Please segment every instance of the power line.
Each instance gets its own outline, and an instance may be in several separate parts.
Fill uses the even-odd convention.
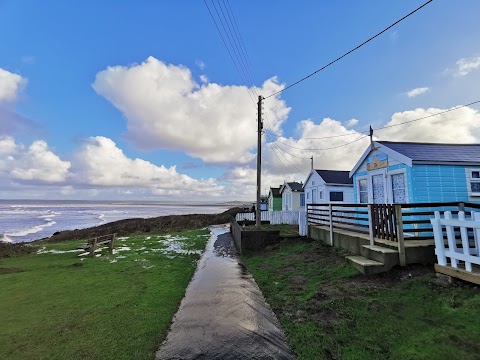
[[[267,99],[280,93],[300,83],[337,62],[351,53],[357,50],[385,32],[407,18],[424,7],[428,4],[434,0],[430,0],[425,3],[400,19],[395,22],[386,28],[370,38],[362,43],[334,60],[317,70],[288,86],[283,89],[276,92],[264,98]]]
[[[234,25],[234,29],[236,29],[236,31],[241,47],[242,48],[250,70],[251,74],[252,77],[255,82],[255,83],[259,83],[255,80],[257,80],[253,71],[253,67],[250,60],[247,49],[246,49],[244,41],[237,23],[233,12],[229,2],[229,0],[226,0],[226,2],[230,11],[233,21]]]
[[[307,140],[314,140],[327,139],[341,137],[355,135],[362,134],[367,135],[369,135],[365,132],[356,131],[351,133],[346,134],[334,135],[322,137],[311,137],[303,138],[303,137],[300,139]],[[281,137],[277,135],[270,129],[265,129],[265,131],[269,131],[271,136],[276,136],[274,137],[279,138]],[[295,139],[295,140],[299,140],[300,138],[299,139]]]
[[[305,160],[311,160],[311,158],[302,157],[297,155],[295,155],[289,152],[282,148],[278,145],[279,143],[278,141],[269,137],[269,134],[265,133],[267,139],[269,139],[272,141],[271,144],[275,144],[277,147],[278,148],[285,153],[293,157],[294,157]]]
[[[407,121],[401,123],[395,124],[390,125],[374,129],[372,130],[376,131],[381,130],[388,128],[399,126],[410,123],[429,118],[436,116],[456,110],[465,107],[479,103],[480,103],[480,100],[478,100],[468,104],[460,105],[456,107],[440,112],[426,116],[419,118]]]
[[[247,90],[250,98],[254,106],[256,106],[256,103],[252,97],[252,94],[238,66],[234,59],[234,58],[227,44],[214,16],[208,5],[206,0],[204,0],[204,2],[216,27],[219,34],[226,49],[230,56],[230,57],[242,79],[243,82],[246,83]],[[218,16],[218,11],[217,11],[214,3],[212,1],[212,5],[213,4]],[[221,21],[220,17],[219,18]],[[222,25],[223,27],[223,22]]]
[[[251,80],[249,78],[245,63],[241,55],[236,39],[230,25],[232,23],[228,21],[222,6],[220,0],[217,0],[218,7],[220,8],[221,16],[216,7],[214,0],[211,1],[220,19],[221,23],[231,47],[236,57],[237,62],[240,66],[243,72],[244,77],[247,81],[246,80],[247,85]],[[252,91],[257,98],[259,96],[254,88]],[[233,28],[233,22],[232,25]]]
[[[284,145],[292,148],[297,150],[306,151],[321,151],[335,149],[342,147],[347,146],[351,144],[361,140],[369,136],[367,135],[363,135],[362,133],[363,136],[353,141],[340,145],[332,147],[324,148],[309,148],[307,149],[303,148],[299,148],[288,144],[277,139],[276,141]]]
[[[306,176],[307,176],[307,174],[300,170],[296,165],[292,163],[280,152],[279,151],[280,156],[281,154],[283,158],[291,165],[300,173]],[[276,146],[279,150],[278,146],[273,143],[270,143],[270,146]],[[293,175],[292,172],[291,174]]]
[[[243,44],[243,40],[239,35],[239,30],[232,10],[228,1],[222,0],[223,5],[229,21],[229,29],[231,24],[232,32],[231,33],[237,46],[238,44],[237,50],[244,65],[245,70],[247,76],[251,82],[254,91],[257,97],[259,94],[255,86],[255,76],[254,78],[252,67],[247,54],[245,48]],[[220,4],[218,0],[219,6]]]
[[[272,152],[278,160],[280,163],[285,169],[285,175],[288,174],[292,175],[294,174],[290,173],[288,169],[281,160],[280,158],[275,151],[275,148],[273,147],[273,143],[269,143],[270,146],[272,150]]]

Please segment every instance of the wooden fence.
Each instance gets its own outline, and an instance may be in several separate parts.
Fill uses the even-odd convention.
[[[435,250],[440,267],[447,267],[440,272],[449,273],[448,268],[458,269],[459,267],[467,273],[472,273],[472,265],[480,265],[480,212],[473,212],[469,215],[463,211],[459,211],[456,219],[451,211],[444,212],[444,218],[442,218],[439,211],[435,211],[435,219],[430,219],[434,234],[435,244]],[[473,281],[478,283],[480,276],[477,271],[477,281]],[[471,281],[472,277],[464,279]],[[446,234],[446,243],[444,234]]]

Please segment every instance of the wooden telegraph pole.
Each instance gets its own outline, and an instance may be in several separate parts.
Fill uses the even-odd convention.
[[[257,110],[258,114],[257,118],[258,124],[258,133],[257,156],[257,190],[256,213],[256,226],[258,229],[261,225],[261,208],[260,210],[261,202],[261,138],[263,126],[262,119],[262,96],[258,96]]]

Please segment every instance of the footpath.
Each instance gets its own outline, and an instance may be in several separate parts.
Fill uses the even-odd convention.
[[[211,227],[212,235],[207,244],[206,250],[200,260],[195,274],[187,289],[186,294],[174,319],[170,332],[156,355],[156,360],[177,359],[296,359],[289,348],[285,337],[274,314],[267,304],[260,290],[250,274],[240,263],[227,225]]]

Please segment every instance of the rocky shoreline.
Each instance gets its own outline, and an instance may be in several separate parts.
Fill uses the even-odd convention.
[[[32,252],[35,247],[28,245],[43,241],[50,242],[60,242],[75,239],[88,238],[115,233],[119,236],[123,236],[138,233],[146,233],[150,232],[163,233],[201,228],[213,225],[229,223],[231,218],[235,216],[238,212],[242,212],[242,208],[232,208],[222,213],[212,214],[169,215],[152,218],[135,218],[116,221],[89,228],[62,231],[56,233],[50,237],[36,240],[28,244],[21,243],[16,244],[0,242],[0,257],[7,257]]]

